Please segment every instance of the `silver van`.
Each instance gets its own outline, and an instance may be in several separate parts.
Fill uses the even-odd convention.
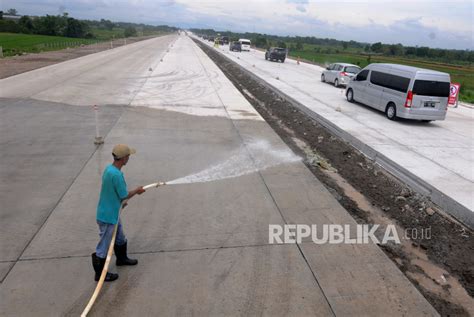
[[[346,97],[349,102],[359,102],[379,110],[385,112],[387,118],[394,121],[397,117],[420,120],[427,122],[434,120],[444,120],[446,116],[449,93],[450,93],[450,75],[446,73],[431,70],[396,64],[370,64],[359,72],[349,83],[346,90]]]

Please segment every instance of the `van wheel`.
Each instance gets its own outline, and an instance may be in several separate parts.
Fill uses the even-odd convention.
[[[325,77],[323,73],[321,76],[321,81],[324,82],[325,82]]]
[[[339,85],[338,79],[335,79],[334,84],[335,87],[338,87]]]
[[[349,102],[353,103],[354,101],[353,91],[352,89],[348,89],[347,94],[346,92],[346,97]]]
[[[391,103],[389,103],[386,108],[386,109],[385,113],[387,118],[391,120],[396,120],[396,108],[395,104]]]

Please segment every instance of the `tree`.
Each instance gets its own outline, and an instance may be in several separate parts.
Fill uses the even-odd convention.
[[[18,14],[17,10],[13,8],[9,9],[6,14],[6,15],[10,15],[15,16]]]
[[[18,23],[20,27],[20,31],[23,33],[32,33],[34,29],[33,22],[29,16],[27,16],[25,15],[21,17]]]
[[[277,47],[283,48],[287,48],[286,43],[282,41],[278,41],[277,43]]]
[[[377,42],[377,43],[372,44],[371,49],[373,52],[377,52],[378,53],[382,52],[382,44],[381,42]]]
[[[124,35],[125,37],[129,37],[136,36],[137,34],[137,32],[135,28],[131,26],[127,26],[129,27],[126,27],[124,31]]]
[[[109,20],[101,19],[100,22],[101,25],[105,28],[109,30],[112,30],[114,28],[115,24]]]
[[[430,50],[429,47],[420,47],[416,49],[416,55],[419,57],[424,57],[428,56],[429,50]]]
[[[3,16],[4,12],[2,11],[0,11],[0,20],[4,19],[3,18]]]
[[[256,47],[262,48],[266,48],[268,44],[267,45],[267,40],[266,38],[261,36],[257,36],[254,42]]]
[[[303,44],[304,43],[298,42],[296,44],[296,49],[300,51],[303,50],[304,47]]]
[[[67,37],[73,37],[78,38],[85,37],[88,28],[86,24],[80,21],[73,18],[67,18],[67,23],[64,34]]]
[[[343,42],[342,45],[343,45],[343,49],[346,50],[348,47],[348,43],[347,42]]]

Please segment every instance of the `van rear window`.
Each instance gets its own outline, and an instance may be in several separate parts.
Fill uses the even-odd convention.
[[[242,41],[240,42],[244,45],[250,45],[250,42],[248,41]]]
[[[449,97],[450,89],[450,83],[448,82],[431,81],[423,80],[415,80],[413,88],[413,93],[419,95],[427,96],[442,97]]]

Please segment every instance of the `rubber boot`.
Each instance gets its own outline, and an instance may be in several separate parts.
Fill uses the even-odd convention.
[[[97,253],[93,253],[92,256],[92,263],[95,273],[95,281],[99,281],[101,274],[105,264],[106,260],[105,258],[100,258],[95,254]],[[105,281],[109,282],[118,279],[119,275],[115,273],[111,273],[107,272],[105,279]]]
[[[116,261],[116,265],[118,266],[131,265],[136,265],[138,262],[138,260],[128,258],[127,253],[127,241],[125,244],[121,245],[114,245],[114,249],[117,260]]]

